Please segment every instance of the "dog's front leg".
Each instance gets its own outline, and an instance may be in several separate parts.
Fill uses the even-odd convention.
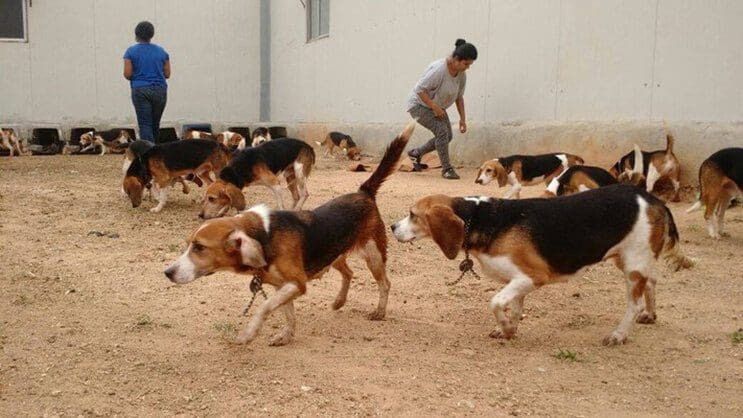
[[[162,186],[156,183],[152,186],[157,188],[155,191],[155,196],[158,201],[158,205],[155,207],[150,209],[151,212],[156,213],[160,212],[163,208],[167,202],[168,188],[168,184],[162,185]]]
[[[83,148],[78,152],[81,153],[82,153],[87,151],[91,149],[95,146],[95,144],[91,144]]]
[[[301,293],[297,283],[290,282],[285,284],[261,305],[256,313],[245,328],[239,334],[236,340],[237,344],[243,344],[251,342],[257,335],[263,323],[270,314],[277,309],[290,301]],[[290,330],[288,339],[284,337],[285,343],[289,343],[294,332],[295,322],[293,304],[289,313],[285,310],[287,318],[290,322],[287,326]]]
[[[288,344],[292,340],[296,330],[296,319],[292,300],[290,300],[281,307],[285,315],[287,323],[282,330],[271,338],[269,345],[274,346],[282,346]]]
[[[518,272],[501,291],[496,294],[490,301],[490,309],[493,311],[500,326],[500,330],[495,330],[490,333],[490,337],[510,339],[515,335],[522,314],[523,302],[525,295],[534,290],[535,286],[531,278],[520,272]],[[510,318],[507,316],[505,310],[510,304],[511,312]]]
[[[99,146],[101,146],[101,150],[100,154],[101,156],[106,154],[107,150],[107,146],[102,144]]]

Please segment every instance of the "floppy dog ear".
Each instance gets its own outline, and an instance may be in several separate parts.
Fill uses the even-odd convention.
[[[225,243],[225,249],[230,253],[240,252],[241,264],[255,268],[261,268],[267,266],[262,245],[255,239],[250,237],[244,232],[238,229],[231,233]]]
[[[454,259],[458,254],[463,244],[464,238],[464,221],[455,214],[449,206],[441,205],[434,205],[425,212],[426,219],[432,239],[440,248],[448,259]]]
[[[498,162],[495,166],[495,173],[496,177],[499,187],[504,187],[507,183],[507,173],[504,166]]]
[[[245,199],[242,191],[235,186],[228,183],[225,188],[225,193],[230,201],[231,206],[235,207],[239,211],[245,210],[246,204]]]

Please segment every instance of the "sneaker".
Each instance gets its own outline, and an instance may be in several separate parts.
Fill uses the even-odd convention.
[[[446,179],[460,179],[460,176],[455,172],[453,168],[450,168],[442,172],[442,177]]]
[[[424,167],[421,163],[421,156],[418,152],[417,149],[411,149],[407,154],[410,159],[411,159],[412,163],[412,171],[414,172],[418,172],[422,171]]]

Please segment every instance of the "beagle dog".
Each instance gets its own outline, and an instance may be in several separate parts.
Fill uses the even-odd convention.
[[[15,130],[10,128],[0,128],[0,147],[8,150],[11,157],[14,156],[14,152],[21,156],[26,154],[23,149],[22,144],[20,140],[16,134]]]
[[[101,150],[100,156],[112,151],[119,152],[125,151],[129,143],[133,141],[128,132],[122,129],[112,129],[105,131],[92,131],[82,134],[79,139],[81,148],[77,153],[83,153],[99,146]]]
[[[666,177],[670,179],[674,188],[674,194],[671,201],[676,202],[680,201],[679,193],[680,189],[680,165],[673,152],[674,138],[672,134],[667,133],[666,138],[667,143],[665,150],[648,151],[641,151],[643,171],[642,174],[645,178],[646,190],[651,193],[656,182],[662,178]],[[613,176],[618,177],[624,172],[631,172],[635,161],[635,151],[630,151],[622,157],[611,167],[609,171]]]
[[[222,169],[217,180],[208,187],[202,205],[202,210],[199,216],[206,219],[223,216],[233,207],[240,211],[245,209],[246,204],[242,189],[256,183],[264,185],[272,190],[277,200],[279,209],[284,209],[284,203],[281,194],[281,186],[280,175],[284,177],[293,198],[293,209],[300,209],[308,196],[306,182],[315,162],[315,153],[311,146],[298,139],[288,138],[281,138],[253,148],[248,148],[238,152],[232,159],[227,166]]]
[[[205,222],[189,237],[187,250],[163,272],[173,282],[183,284],[218,271],[227,270],[245,274],[253,274],[277,289],[260,307],[247,326],[237,337],[237,343],[249,343],[255,338],[268,315],[281,307],[286,317],[287,325],[269,341],[271,345],[285,345],[291,341],[295,333],[296,321],[294,313],[293,300],[306,292],[307,282],[319,278],[332,267],[340,272],[342,277],[341,288],[332,306],[335,311],[345,304],[353,273],[345,260],[353,253],[361,253],[378,286],[379,297],[376,309],[367,317],[372,320],[381,320],[385,318],[390,285],[386,272],[387,240],[384,224],[376,203],[376,196],[382,184],[396,169],[397,162],[416,125],[412,122],[388,147],[379,166],[355,193],[342,195],[310,211],[274,211],[263,205],[256,206],[236,216],[214,219]]]
[[[617,180],[609,172],[602,168],[598,167],[583,165],[575,165],[562,172],[558,177],[553,178],[547,187],[542,197],[546,198],[573,194],[614,184],[617,184]]]
[[[220,143],[221,143],[229,149],[234,150],[238,149],[240,143],[244,141],[244,137],[237,133],[229,131],[224,131],[216,135],[215,140]]]
[[[349,160],[358,161],[361,159],[361,154],[360,150],[350,136],[340,132],[333,131],[328,133],[325,137],[322,142],[315,141],[316,145],[325,147],[324,156],[334,155],[335,148],[339,148],[342,150]]]
[[[701,164],[699,171],[699,200],[685,212],[689,213],[698,210],[703,206],[705,207],[704,217],[707,222],[707,227],[710,237],[717,239],[724,235],[723,228],[724,214],[733,199],[743,196],[743,148],[726,148],[714,153]]]
[[[196,174],[208,184],[212,183],[210,172],[217,172],[227,165],[230,158],[230,153],[223,145],[211,140],[194,139],[186,141],[176,141],[155,145],[147,141],[136,141],[129,146],[128,153],[131,159],[125,158],[124,166],[125,174],[123,185],[123,190],[129,198],[134,208],[138,207],[141,203],[143,191],[151,181],[154,188],[152,193],[158,201],[158,205],[150,210],[159,213],[167,202],[167,187],[177,182],[183,183],[181,177],[185,175]]]
[[[639,188],[627,185],[612,185],[577,194],[549,199],[508,200],[485,197],[451,197],[443,195],[428,196],[415,203],[407,217],[391,226],[397,241],[406,242],[430,236],[449,259],[454,259],[463,249],[477,260],[486,275],[504,281],[507,285],[491,299],[490,306],[500,326],[490,337],[511,339],[516,333],[525,295],[542,286],[562,281],[585,267],[610,258],[626,276],[628,303],[626,314],[617,328],[603,340],[604,345],[623,344],[626,340],[633,322],[654,323],[656,319],[655,304],[655,278],[652,274],[652,267],[658,256],[664,256],[674,270],[691,267],[693,262],[681,252],[678,232],[671,213],[662,201]],[[510,307],[510,317],[505,313]]]
[[[512,185],[510,189],[503,198],[514,198],[518,200],[522,186],[543,182],[547,185],[555,177],[566,169],[575,165],[582,165],[585,161],[580,157],[575,155],[563,153],[554,153],[533,156],[525,155],[516,155],[490,160],[483,163],[479,169],[475,183],[485,185],[496,179],[500,188],[507,184]]]
[[[212,133],[208,132],[195,130],[189,130],[191,129],[187,130],[185,134],[184,139],[203,139],[214,140],[216,139],[214,135]]]

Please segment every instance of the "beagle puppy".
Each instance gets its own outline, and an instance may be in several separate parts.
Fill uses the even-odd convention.
[[[0,147],[9,151],[9,155],[13,157],[15,152],[20,156],[25,155],[25,152],[23,150],[22,144],[20,140],[16,134],[15,130],[10,128],[0,128]]]
[[[167,187],[176,182],[182,182],[181,177],[185,175],[196,174],[208,184],[211,183],[210,172],[217,172],[227,165],[230,158],[230,153],[223,145],[211,140],[194,139],[186,141],[176,141],[156,145],[146,141],[136,141],[130,145],[128,150],[130,158],[125,158],[124,166],[125,174],[123,185],[123,190],[129,198],[134,208],[138,207],[141,203],[143,191],[151,181],[154,189],[152,193],[158,201],[158,205],[150,210],[154,212],[161,212],[167,200]]]
[[[236,216],[209,220],[200,226],[187,240],[188,249],[163,272],[173,282],[183,284],[218,271],[226,270],[244,274],[253,274],[277,289],[259,308],[245,329],[239,332],[237,343],[249,343],[255,338],[268,315],[281,307],[286,317],[287,325],[269,341],[271,345],[285,345],[291,341],[295,333],[296,321],[294,313],[293,300],[306,292],[307,282],[319,278],[332,267],[342,274],[342,286],[332,306],[335,311],[345,304],[353,273],[346,262],[347,256],[360,252],[378,285],[379,297],[376,309],[367,317],[372,320],[382,320],[385,316],[390,283],[386,273],[387,241],[384,224],[375,199],[381,185],[396,169],[397,162],[416,125],[412,122],[388,147],[379,166],[355,193],[342,195],[310,211],[274,211],[262,204]]]
[[[112,151],[119,152],[125,151],[129,143],[133,141],[128,132],[122,129],[112,129],[105,131],[92,131],[82,134],[79,139],[81,149],[77,153],[83,153],[99,146],[101,150],[100,156]]]
[[[184,139],[203,139],[214,140],[216,139],[214,135],[212,133],[208,132],[195,130],[189,130],[191,129],[187,130],[185,134]]]
[[[724,235],[723,228],[724,214],[733,199],[743,196],[743,148],[726,148],[714,153],[701,164],[699,171],[699,200],[686,211],[688,213],[698,210],[703,206],[705,207],[704,217],[707,222],[707,227],[710,237],[717,239]]]
[[[333,156],[336,147],[342,150],[349,160],[358,161],[361,159],[361,154],[360,150],[350,136],[340,132],[333,131],[328,133],[325,137],[322,142],[315,141],[316,145],[325,147],[324,156]]]
[[[279,209],[285,209],[282,197],[280,175],[284,177],[293,198],[293,209],[300,209],[308,196],[306,182],[315,162],[315,153],[311,146],[300,140],[291,138],[282,138],[268,142],[260,146],[239,151],[219,174],[219,178],[208,187],[202,205],[202,210],[199,216],[206,219],[223,216],[233,207],[240,211],[245,209],[246,204],[242,189],[256,183],[264,185],[272,190],[277,200]]]
[[[613,260],[626,276],[628,303],[626,314],[617,328],[603,340],[605,346],[625,343],[633,322],[652,323],[656,321],[655,302],[656,277],[652,276],[652,267],[658,256],[664,256],[674,270],[691,267],[692,261],[681,253],[678,232],[671,213],[662,201],[641,189],[627,185],[612,185],[577,194],[549,199],[508,200],[485,197],[451,197],[443,195],[428,196],[415,203],[407,217],[392,225],[393,234],[400,243],[431,237],[448,259],[454,259],[464,249],[477,260],[485,274],[508,284],[489,301],[500,327],[490,337],[511,339],[516,333],[525,295],[542,286],[561,281],[583,268],[607,259]],[[505,313],[510,307],[510,317]]]
[[[575,165],[562,172],[558,177],[553,178],[547,187],[542,197],[546,198],[573,194],[614,184],[617,184],[617,180],[609,172],[602,168],[598,167],[583,165]]]
[[[554,153],[533,156],[525,155],[514,155],[495,159],[484,162],[479,169],[475,183],[485,185],[496,179],[500,188],[507,184],[512,185],[510,189],[503,198],[514,198],[518,200],[522,186],[544,182],[547,186],[553,178],[561,173],[566,169],[575,165],[582,165],[585,161],[580,157],[575,155],[563,153]]]
[[[645,151],[641,151],[644,181],[647,191],[651,193],[656,182],[662,178],[666,177],[670,179],[674,188],[674,194],[671,201],[676,202],[680,201],[679,193],[680,189],[680,165],[677,159],[673,153],[674,137],[669,132],[666,136],[667,143],[665,150]],[[631,171],[635,161],[635,152],[631,151],[621,157],[608,171],[615,177],[619,177],[622,173]]]

